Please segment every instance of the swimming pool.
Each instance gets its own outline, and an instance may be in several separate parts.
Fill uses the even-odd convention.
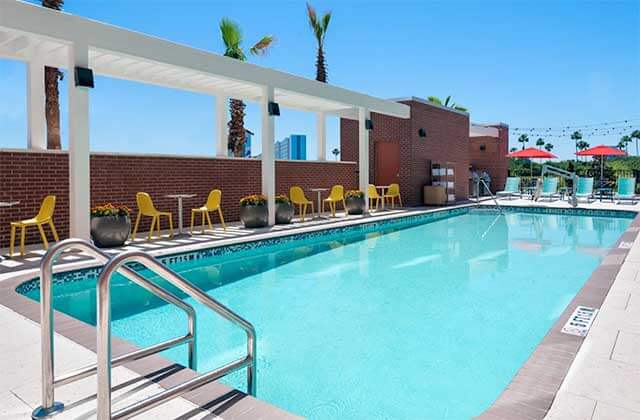
[[[408,418],[465,419],[481,413],[494,401],[631,221],[634,214],[586,213],[579,215],[510,211],[502,216],[493,211],[462,210],[430,223],[414,225],[377,224],[374,228],[340,232],[244,249],[201,258],[176,258],[171,267],[256,325],[258,341],[258,397],[292,412],[314,419]],[[113,282],[113,334],[144,346],[184,333],[185,315],[120,277]],[[198,312],[200,340],[198,344],[199,370],[207,371],[243,354],[245,334],[217,318],[189,299]],[[88,271],[60,276],[54,289],[54,308],[95,325],[95,272]],[[167,358],[186,364],[186,346],[164,352]],[[244,390],[244,371],[222,381]],[[39,291],[32,285],[18,289],[36,300]]]

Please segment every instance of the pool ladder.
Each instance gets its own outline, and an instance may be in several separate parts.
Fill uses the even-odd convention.
[[[64,410],[64,404],[55,401],[54,388],[97,374],[97,418],[101,420],[130,418],[190,391],[243,368],[247,368],[247,392],[254,397],[256,393],[256,334],[253,325],[144,251],[134,251],[124,252],[111,257],[88,242],[80,239],[67,239],[52,246],[44,256],[40,264],[41,276],[40,297],[41,327],[42,405],[33,411],[32,418],[39,419],[51,416]],[[130,405],[112,413],[111,400],[111,371],[113,367],[146,357],[182,344],[188,344],[188,363],[190,369],[197,370],[196,337],[196,313],[193,307],[175,295],[143,277],[125,264],[138,263],[170,283],[206,307],[246,332],[246,355],[221,367],[195,377]],[[54,315],[52,305],[53,263],[65,251],[72,249],[85,251],[105,265],[100,272],[97,283],[97,363],[83,367],[58,377],[54,377]],[[184,335],[112,358],[111,351],[111,332],[110,289],[111,278],[116,272],[167,302],[181,309],[188,317],[188,332]]]
[[[482,178],[478,178],[476,182],[476,206],[479,207],[480,203],[480,184],[482,184],[491,197],[500,213],[502,214],[503,210],[494,194],[491,191],[488,185]]]

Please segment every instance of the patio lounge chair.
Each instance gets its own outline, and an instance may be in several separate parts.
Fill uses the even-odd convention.
[[[520,184],[521,178],[519,177],[508,177],[505,184],[505,190],[496,192],[497,198],[506,197],[510,200],[512,196],[521,196],[520,188]]]
[[[619,178],[618,181],[617,190],[614,196],[614,200],[616,200],[619,205],[623,200],[631,201],[631,204],[635,204],[637,200],[635,193],[635,188],[636,182],[635,178]]]
[[[542,189],[538,197],[538,200],[545,198],[551,200],[559,198],[560,196],[558,192],[558,177],[547,177],[543,179]]]
[[[587,200],[587,202],[594,198],[593,191],[594,177],[580,177],[578,180],[576,194],[576,199],[579,200],[582,198]]]

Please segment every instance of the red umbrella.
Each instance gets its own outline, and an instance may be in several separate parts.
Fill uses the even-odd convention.
[[[547,151],[532,147],[524,149],[518,151],[507,154],[506,157],[515,158],[527,158],[532,159],[536,158],[545,159],[550,159],[557,158],[557,156]],[[533,177],[532,168],[532,162],[530,166],[531,177]]]
[[[605,156],[626,156],[627,153],[619,149],[609,146],[604,145],[601,145],[581,151],[576,153],[577,156],[601,156],[601,174],[600,181],[602,187],[603,175],[603,164]]]

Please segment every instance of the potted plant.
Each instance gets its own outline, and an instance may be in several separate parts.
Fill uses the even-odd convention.
[[[275,197],[276,213],[276,224],[290,224],[294,214],[294,208],[289,198],[285,195],[282,194]]]
[[[348,190],[345,195],[345,199],[346,209],[348,214],[363,214],[365,206],[365,200],[364,193],[359,190]]]
[[[265,196],[256,194],[244,197],[240,201],[240,218],[246,228],[254,228],[263,227],[268,225],[268,211],[267,200]]]
[[[131,230],[130,211],[127,206],[108,203],[107,204],[94,207],[90,212],[91,217],[90,226],[91,236],[95,245],[101,248],[115,247],[124,245],[128,237]]]

